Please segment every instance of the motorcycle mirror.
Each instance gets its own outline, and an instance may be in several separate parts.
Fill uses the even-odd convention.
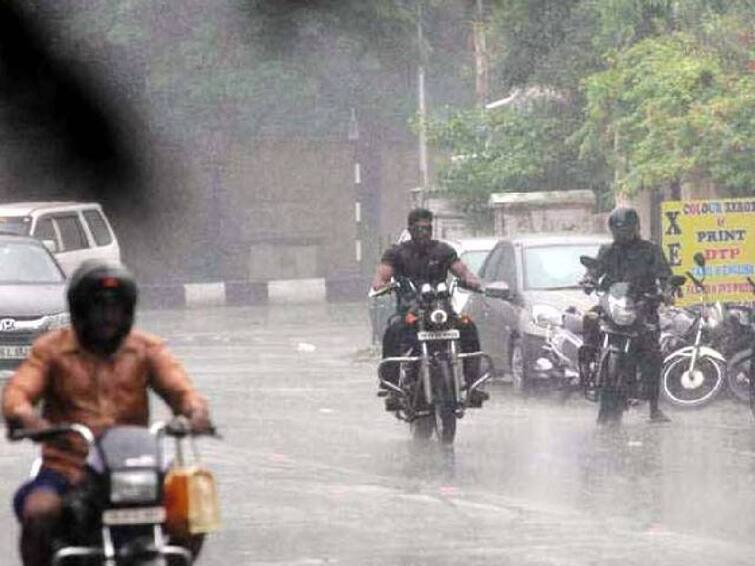
[[[671,286],[676,287],[681,287],[685,283],[687,278],[685,276],[679,275],[675,275],[671,277],[670,282]]]
[[[585,267],[589,269],[596,269],[598,266],[598,261],[594,258],[588,256],[580,256],[580,263]]]
[[[511,295],[510,289],[507,283],[503,281],[493,282],[486,285],[485,289],[484,294],[489,297],[494,298],[505,300],[509,299]]]
[[[700,267],[704,267],[706,262],[705,256],[702,252],[698,252],[694,254],[693,259],[696,265]]]

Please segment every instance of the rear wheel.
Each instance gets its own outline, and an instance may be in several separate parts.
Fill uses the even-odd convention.
[[[699,358],[696,362],[694,371],[690,371],[690,358],[677,358],[663,365],[661,388],[664,397],[673,405],[684,408],[693,408],[703,406],[715,398],[721,390],[724,380],[724,368],[721,362],[712,358],[705,356]],[[749,394],[745,390],[745,395]]]
[[[751,384],[750,378],[752,374],[752,350],[748,350],[737,353],[732,357],[727,370],[727,383],[731,391],[736,398],[741,401],[751,403],[751,408],[753,407],[751,399],[751,386],[755,388],[755,384]]]

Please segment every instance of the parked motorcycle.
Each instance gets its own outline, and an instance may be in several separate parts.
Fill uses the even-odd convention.
[[[181,520],[176,516],[187,503],[170,497],[164,485],[168,471],[165,455],[165,437],[176,439],[178,460],[182,459],[181,441],[194,435],[185,419],[180,417],[167,424],[157,423],[150,428],[135,426],[113,426],[97,438],[88,427],[81,424],[57,426],[41,431],[14,430],[10,438],[17,441],[25,439],[40,442],[76,435],[85,441],[89,449],[86,480],[64,498],[62,532],[53,544],[55,549],[51,566],[85,565],[120,566],[165,566],[169,563],[190,565],[194,562],[190,550],[172,543],[164,527],[166,522]],[[211,481],[195,488],[200,496],[212,504],[203,508],[212,514],[215,495]]]
[[[638,291],[635,284],[628,281],[613,281],[605,276],[595,283],[583,283],[584,291],[598,293],[600,309],[596,312],[603,344],[596,356],[596,370],[593,376],[587,376],[585,382],[586,394],[599,402],[598,423],[619,422],[630,402],[647,398],[638,377],[635,344],[640,337],[651,331],[657,330],[657,325],[649,319],[648,314],[656,310],[663,298],[660,288],[651,293]],[[580,262],[590,271],[598,268],[597,260],[588,256],[580,256]],[[673,287],[678,288],[684,283],[685,277],[673,276],[670,282]],[[597,395],[589,395],[593,390]]]
[[[661,348],[665,355],[661,375],[661,393],[673,405],[684,408],[693,408],[700,407],[708,403],[718,395],[722,388],[726,374],[726,360],[722,354],[712,346],[711,330],[720,322],[721,314],[715,315],[715,307],[709,307],[703,274],[699,279],[688,270],[685,275],[698,288],[700,300],[699,307],[694,313],[691,323],[682,335],[670,340],[662,338]],[[704,271],[705,259],[702,253],[696,253],[693,260]],[[674,320],[680,325],[684,323],[684,312],[677,312]]]
[[[733,317],[739,326],[739,335],[742,339],[738,345],[737,351],[730,357],[727,372],[727,379],[729,387],[738,399],[749,403],[752,412],[755,417],[755,310],[752,306],[739,305],[732,307]],[[755,280],[748,276],[746,279],[755,295]]]
[[[370,297],[376,297],[396,291],[409,299],[410,306],[405,315],[405,323],[416,331],[416,344],[402,356],[384,358],[380,363],[378,369],[379,378],[384,388],[397,397],[396,417],[409,423],[414,437],[423,440],[429,439],[435,433],[439,441],[445,444],[452,444],[455,438],[457,420],[463,417],[467,408],[474,407],[470,403],[470,395],[479,388],[493,375],[491,358],[482,352],[461,352],[459,327],[470,322],[468,317],[458,315],[452,307],[450,300],[457,285],[454,281],[448,286],[444,281],[435,286],[425,283],[418,291],[411,281],[405,280],[395,281],[380,290],[370,291]],[[463,370],[463,362],[470,359],[485,360],[489,368],[466,389]],[[504,283],[487,286],[484,292],[488,297],[507,299],[510,293]],[[399,364],[399,377],[397,385],[383,377],[385,369],[393,364]]]
[[[583,348],[583,314],[575,307],[568,307],[559,318],[554,317],[547,312],[538,313],[535,318],[536,323],[545,329],[545,337],[541,355],[534,364],[534,369],[539,378],[548,380],[552,385],[554,390],[559,392],[562,400],[566,400],[572,393],[581,388],[580,371],[580,353]]]

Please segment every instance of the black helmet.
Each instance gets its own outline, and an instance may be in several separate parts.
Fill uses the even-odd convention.
[[[87,260],[75,271],[69,282],[67,294],[72,326],[82,347],[96,354],[108,356],[115,352],[130,331],[133,324],[134,313],[138,292],[136,283],[131,273],[121,264],[99,260]],[[106,311],[112,312],[114,308],[117,314],[115,321],[107,319]],[[115,325],[112,330],[103,334],[102,326],[106,324]]]
[[[616,207],[610,214],[608,220],[608,225],[615,242],[620,243],[626,243],[639,237],[640,225],[640,219],[635,209],[630,207]]]

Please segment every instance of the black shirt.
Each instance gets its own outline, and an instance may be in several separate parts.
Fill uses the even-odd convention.
[[[435,285],[446,280],[448,272],[452,264],[458,260],[458,256],[455,250],[448,244],[432,239],[426,247],[421,248],[412,241],[407,241],[386,250],[382,258],[381,262],[391,266],[397,279],[403,277],[410,279],[418,289],[423,284],[428,282]]]
[[[625,244],[619,244],[615,243],[602,246],[598,254],[600,265],[598,272],[593,275],[599,277],[606,274],[612,282],[627,281],[635,285],[637,289],[652,292],[658,279],[663,285],[672,276],[672,272],[659,246],[647,240],[637,239]]]

